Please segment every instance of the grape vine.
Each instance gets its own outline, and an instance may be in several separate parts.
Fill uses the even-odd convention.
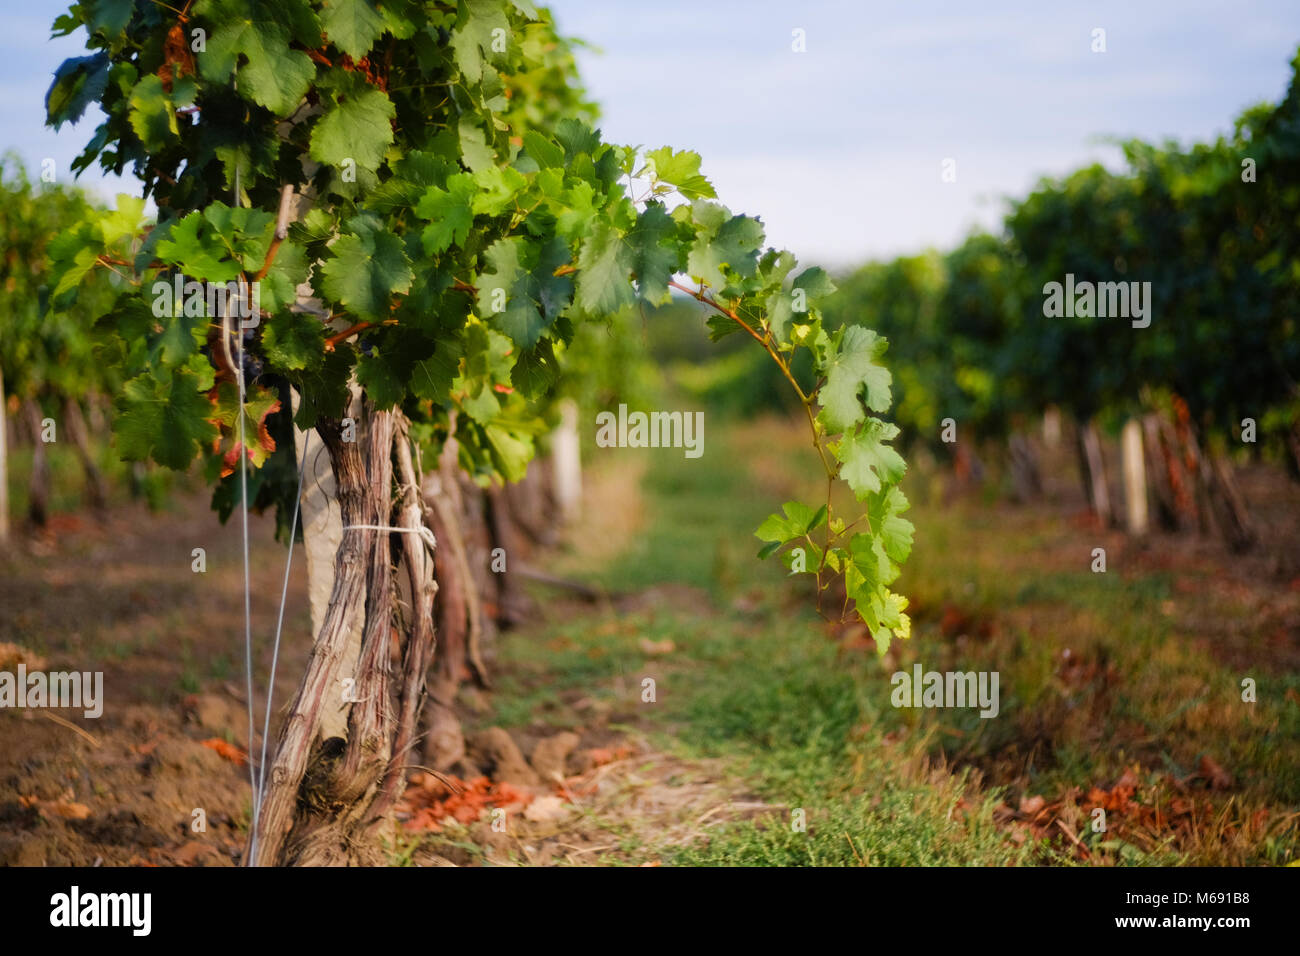
[[[695,152],[611,145],[587,121],[590,109],[570,82],[571,56],[544,13],[524,1],[199,0],[180,9],[153,3],[76,4],[55,23],[59,35],[85,26],[90,54],[63,64],[47,97],[51,124],[75,120],[97,99],[106,114],[76,166],[135,171],[159,209],[156,225],[145,222],[141,200],[119,197],[118,209],[86,219],[57,243],[55,307],[71,305],[85,276],[110,269],[126,280],[107,317],[132,372],[119,397],[116,433],[122,454],[182,469],[201,456],[218,482],[244,454],[256,472],[258,501],[281,501],[293,471],[290,445],[273,434],[296,389],[301,429],[342,415],[354,381],[377,410],[400,408],[416,435],[438,444],[455,414],[462,465],[476,476],[520,477],[577,328],[639,302],[664,303],[677,287],[712,307],[711,335],[747,334],[768,354],[800,396],[828,483],[828,499],[817,507],[791,501],[758,528],[764,557],[784,548],[790,569],[814,575],[821,592],[834,574],[882,647],[909,632],[905,599],[889,590],[912,544],[893,425],[878,418],[891,404],[884,340],[863,326],[824,330],[819,305],[834,287],[819,267],[797,273],[794,255],[765,247],[762,223],[720,204]],[[149,290],[179,274],[197,283],[258,282],[260,298],[256,327],[243,330],[245,404],[219,354],[221,316],[176,302],[160,315]],[[789,370],[792,355],[809,352],[819,381],[803,390]],[[849,487],[863,510],[849,521],[834,511],[833,485]],[[288,235],[277,236],[277,214],[286,185],[299,200]],[[240,415],[256,441],[241,449],[234,440]]]

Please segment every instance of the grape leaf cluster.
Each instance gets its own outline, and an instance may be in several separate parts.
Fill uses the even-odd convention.
[[[912,540],[900,490],[904,462],[888,444],[897,431],[878,417],[891,400],[884,341],[864,328],[822,329],[819,307],[834,287],[820,268],[798,271],[791,253],[765,248],[762,222],[723,206],[692,152],[605,143],[573,78],[572,56],[545,14],[524,1],[200,0],[182,11],[160,4],[77,4],[56,22],[56,33],[86,28],[90,55],[63,64],[46,100],[51,124],[76,120],[97,98],[106,116],[76,163],[136,172],[159,207],[157,224],[145,224],[138,200],[119,198],[118,210],[88,219],[67,235],[57,255],[60,303],[67,304],[91,270],[111,267],[130,279],[108,314],[134,373],[119,398],[118,435],[123,453],[182,469],[201,453],[226,472],[237,415],[269,438],[247,453],[255,466],[292,451],[268,433],[268,418],[290,407],[289,388],[301,396],[295,421],[302,429],[342,415],[354,381],[378,409],[399,407],[422,434],[445,434],[454,412],[462,465],[476,476],[521,477],[579,328],[640,302],[663,303],[675,287],[710,305],[714,336],[745,332],[782,370],[803,401],[827,477],[845,482],[866,510],[850,522],[833,512],[831,498],[816,511],[798,506],[789,526],[765,522],[758,535],[779,546],[806,540],[820,588],[836,572],[882,645],[908,633],[904,599],[888,591]],[[258,334],[244,343],[245,408],[214,357],[223,318],[150,309],[149,289],[177,273],[201,282],[257,281],[261,290]],[[810,351],[822,383],[804,389],[788,371],[796,350]],[[285,237],[277,235],[276,211],[285,185],[303,200]]]

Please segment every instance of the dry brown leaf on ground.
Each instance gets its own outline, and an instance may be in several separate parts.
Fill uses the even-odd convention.
[[[45,660],[34,652],[17,644],[6,642],[0,642],[0,671],[7,671],[16,673],[18,665],[23,663],[28,671],[35,671],[44,670],[46,666]]]
[[[1040,795],[1022,797],[1020,802],[1019,811],[1021,814],[1031,818],[1035,816],[1043,809],[1046,804],[1045,798]]]
[[[35,796],[19,796],[19,804],[27,808],[36,809],[42,817],[55,817],[74,820],[83,820],[88,818],[91,814],[90,808],[84,804],[75,802],[68,799],[50,800],[42,800]]]
[[[489,809],[522,810],[534,800],[533,794],[505,782],[494,784],[486,777],[479,777],[467,782],[449,776],[457,791],[443,797],[448,787],[409,787],[398,805],[398,812],[406,830],[440,832],[445,822],[452,820],[465,824],[475,822]]]
[[[1208,781],[1211,789],[1222,790],[1232,789],[1234,782],[1232,775],[1208,755],[1203,755],[1199,763],[1199,775]]]
[[[209,738],[201,742],[203,746],[214,751],[224,758],[242,766],[247,763],[247,754],[240,748],[220,738]]]
[[[674,641],[670,639],[664,639],[659,641],[655,641],[648,638],[641,638],[638,643],[640,650],[648,656],[660,656],[670,654],[676,650],[676,646]]]
[[[561,797],[551,795],[536,798],[523,811],[524,818],[532,822],[556,822],[566,818],[570,812],[570,807]]]

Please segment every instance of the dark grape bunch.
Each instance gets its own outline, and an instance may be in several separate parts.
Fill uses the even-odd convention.
[[[264,368],[263,363],[254,350],[256,346],[257,328],[247,328],[242,330],[242,352],[238,353],[242,359],[242,366],[243,376],[246,383],[253,382],[262,375]]]
[[[232,358],[242,358],[242,369],[245,382],[250,383],[258,379],[264,373],[264,361],[256,352],[258,328],[247,328],[240,331],[240,339],[235,339],[233,329],[231,333],[230,354]],[[211,367],[219,373],[226,367],[214,354],[214,348],[220,349],[220,331],[214,330],[199,350],[207,359]]]

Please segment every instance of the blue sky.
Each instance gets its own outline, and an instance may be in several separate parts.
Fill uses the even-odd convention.
[[[997,226],[1004,196],[1022,196],[1040,176],[1063,173],[1095,159],[1114,164],[1117,154],[1104,137],[1207,139],[1228,131],[1236,114],[1250,104],[1283,96],[1300,36],[1300,2],[985,2],[837,2],[662,0],[647,4],[610,0],[553,0],[560,29],[600,47],[579,57],[587,85],[604,110],[603,131],[616,142],[698,149],[723,201],[734,210],[761,216],[771,242],[791,249],[802,259],[834,266],[956,243],[972,225]],[[67,5],[51,0],[7,1],[0,38],[0,148],[15,148],[31,165],[53,156],[61,177],[93,129],[94,117],[56,134],[43,128],[43,94],[60,60],[81,52],[75,37],[49,41],[49,23]],[[104,194],[137,188],[89,174],[82,181]],[[956,159],[957,182],[941,183],[940,163]],[[1091,53],[1092,30],[1106,29],[1106,53]],[[791,50],[794,29],[805,31],[806,53]]]

